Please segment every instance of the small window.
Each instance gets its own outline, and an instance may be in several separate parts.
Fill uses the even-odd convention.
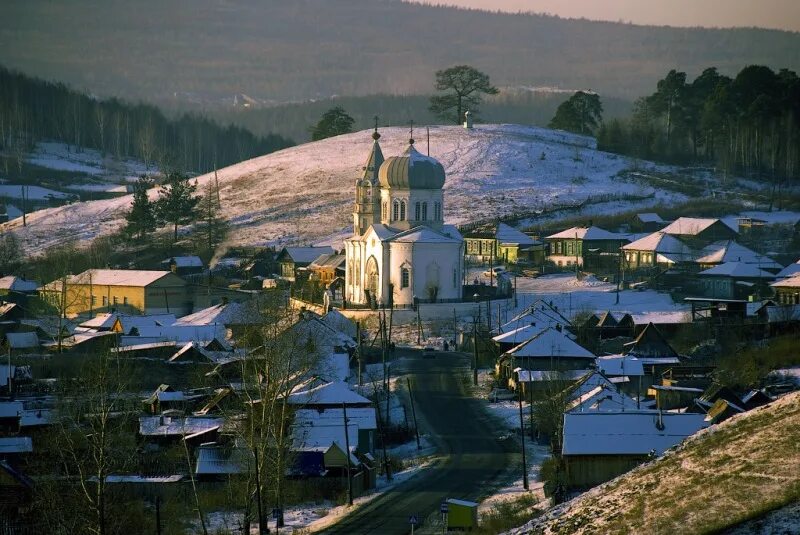
[[[420,206],[420,202],[416,202],[415,205],[415,220],[420,220],[420,213],[421,215]]]
[[[400,205],[400,220],[402,221],[406,220],[406,202],[401,200]]]
[[[124,305],[128,305],[128,299],[127,297],[123,297],[123,303]]]
[[[108,300],[106,296],[103,296],[102,299],[102,304],[104,307],[108,305]]]
[[[410,285],[410,272],[408,268],[401,268],[401,288],[408,288]]]
[[[113,304],[116,305],[118,304],[118,298],[117,296],[113,296]]]
[[[397,200],[393,202],[393,206],[392,221],[396,221],[400,219],[400,204]]]
[[[428,219],[428,206],[427,202],[423,202],[422,205],[422,219],[427,221]]]
[[[91,304],[92,306],[96,306],[97,302],[96,296],[92,295],[91,298]]]
[[[434,220],[436,221],[440,221],[444,218],[442,218],[442,214],[441,203],[437,202],[435,202],[434,207]]]

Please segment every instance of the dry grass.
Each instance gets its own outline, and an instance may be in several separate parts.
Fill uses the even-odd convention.
[[[800,393],[793,393],[767,406],[736,417],[701,433],[673,452],[654,462],[641,467],[552,510],[515,533],[553,534],[674,533],[712,533],[738,524],[800,499]]]

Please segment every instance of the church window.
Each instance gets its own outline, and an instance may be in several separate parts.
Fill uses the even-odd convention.
[[[420,202],[416,202],[415,205],[415,220],[420,220]]]
[[[428,220],[428,203],[423,201],[422,206],[422,219],[426,221]]]
[[[452,274],[452,284],[453,288],[456,288],[457,286],[457,270],[458,269],[454,268]]]
[[[400,201],[400,218],[398,218],[402,221],[406,220],[406,203],[403,199],[403,201]]]
[[[400,209],[400,205],[399,201],[395,200],[393,203],[393,206],[392,221],[396,221],[399,220]]]
[[[435,202],[434,207],[434,220],[437,221],[441,221],[442,219],[442,214],[441,203],[439,202]]]
[[[410,272],[408,268],[401,268],[401,288],[408,288],[410,285]]]

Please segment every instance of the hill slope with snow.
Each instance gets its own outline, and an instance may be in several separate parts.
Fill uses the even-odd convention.
[[[619,178],[618,174],[631,166],[626,158],[596,150],[595,139],[552,130],[514,125],[481,125],[470,131],[457,126],[434,126],[430,128],[430,154],[441,161],[447,173],[444,215],[448,223],[459,224],[480,219],[506,216],[602,196],[655,194],[652,203],[674,199],[674,194],[658,191]],[[230,240],[233,244],[310,243],[340,239],[350,233],[354,181],[359,177],[371,147],[370,131],[362,131],[286,149],[221,169],[218,173],[223,214],[233,225]],[[85,202],[41,211],[31,215],[25,229],[18,220],[7,223],[6,227],[18,233],[28,251],[38,251],[68,238],[84,241],[120,228],[131,201],[131,195],[113,199]],[[407,146],[409,133],[404,127],[382,128],[381,146],[385,157],[400,154]],[[417,150],[427,152],[425,132],[417,133]],[[212,172],[197,179],[201,186],[215,180]],[[639,162],[639,169],[656,169],[656,165]]]
[[[767,514],[764,520],[744,525],[753,528],[759,523],[759,529],[745,529],[741,533],[798,533],[796,520],[779,513],[785,505],[797,503],[800,495],[800,392],[794,392],[768,405],[736,416],[720,424],[702,431],[659,458],[550,510],[540,517],[519,528],[510,531],[506,535],[607,534],[644,533],[662,534],[675,533],[718,533]],[[779,511],[777,515],[767,515],[772,510]]]

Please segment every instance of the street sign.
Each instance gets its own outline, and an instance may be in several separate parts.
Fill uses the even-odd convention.
[[[442,502],[440,506],[440,511],[443,515],[444,514],[448,513],[448,506],[447,502]]]
[[[419,524],[418,517],[415,515],[409,515],[408,522],[412,525],[417,525]]]

